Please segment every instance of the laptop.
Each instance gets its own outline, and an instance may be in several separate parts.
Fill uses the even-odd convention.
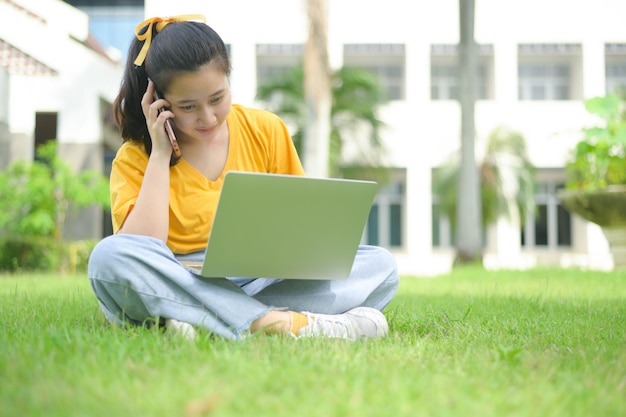
[[[203,263],[183,262],[186,267],[204,277],[228,277],[338,280],[348,278],[377,189],[376,182],[367,181],[231,171],[226,174]]]

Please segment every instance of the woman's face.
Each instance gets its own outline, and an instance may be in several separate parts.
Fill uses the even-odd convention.
[[[222,70],[216,65],[208,63],[195,72],[189,72],[174,76],[165,95],[165,99],[171,104],[170,110],[174,113],[175,117],[171,119],[179,139],[211,140],[226,127],[226,119],[229,113],[231,105],[231,94],[228,79]]]

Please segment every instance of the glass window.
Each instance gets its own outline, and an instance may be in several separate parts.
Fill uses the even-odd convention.
[[[346,44],[344,48],[343,64],[347,67],[355,67],[369,70],[378,76],[379,81],[382,91],[386,94],[386,98],[390,100],[401,100],[405,98],[405,49],[404,45],[398,44]]]
[[[606,93],[616,93],[620,91],[620,89],[626,89],[626,57],[623,62],[611,62],[607,63],[606,70]]]
[[[124,62],[137,25],[145,19],[144,12],[143,2],[131,0],[127,1],[115,0],[104,1],[94,0],[65,0],[87,14],[89,17],[89,30],[94,37],[109,53],[113,53],[119,56],[120,60]]]
[[[431,100],[458,100],[458,46],[450,44],[437,44],[431,46]],[[491,45],[478,45],[479,50],[477,74],[476,95],[476,99],[481,100],[493,99],[493,95],[491,91],[492,80],[491,77],[493,65],[493,53]]]
[[[582,98],[582,46],[578,44],[519,44],[518,49],[518,100],[573,100]]]
[[[390,228],[389,232],[390,238],[390,246],[395,247],[402,246],[402,205],[396,203],[390,205],[389,216],[389,220]]]
[[[622,93],[626,92],[626,44],[605,44],[605,66],[606,88],[606,93]]]
[[[535,246],[548,246],[548,218],[547,213],[548,209],[546,204],[538,204],[536,208],[535,216],[534,221],[534,242]]]
[[[302,44],[260,44],[256,46],[256,67],[257,85],[263,85],[281,76],[293,68],[302,65],[303,55],[304,48]]]
[[[34,151],[33,158],[38,161],[37,151],[38,147],[49,141],[56,141],[58,125],[58,113],[54,112],[37,112],[35,115],[34,144]]]
[[[446,214],[442,212],[440,206],[437,201],[438,197],[434,194],[432,197],[433,201],[431,214],[432,218],[432,246],[435,248],[452,248],[455,244],[455,239],[454,232],[452,229],[450,220]]]
[[[563,246],[568,247],[572,245],[572,233],[571,216],[569,212],[560,204],[557,207],[557,242],[558,246]]]
[[[563,185],[550,180],[545,180],[537,184],[535,195],[536,210],[527,214],[525,226],[521,232],[521,238],[522,246],[527,248],[540,247],[555,249],[558,247],[572,247],[572,234],[571,215],[561,204],[557,196],[558,191]]]
[[[431,64],[431,100],[458,100],[458,83],[457,66],[452,64],[447,65],[443,64]]]
[[[113,10],[110,15],[101,14],[95,15],[90,19],[90,29],[93,34],[100,43],[107,48],[114,48],[121,53],[121,59],[125,61],[127,52],[134,34],[135,29],[137,24],[142,21],[144,11],[140,11],[126,15],[119,15]]]
[[[367,244],[372,245],[379,245],[379,217],[378,212],[379,214],[379,206],[375,203],[372,207],[369,216],[367,226]]]
[[[393,180],[385,187],[379,190],[370,213],[366,230],[365,243],[372,245],[377,245],[389,248],[398,248],[403,246],[404,242],[404,227],[405,221],[404,216],[405,208],[405,185],[406,177],[405,170],[398,170],[392,174]]]
[[[534,100],[544,100],[547,98],[546,91],[544,86],[532,85],[531,88],[531,99]]]
[[[518,73],[519,77],[519,100],[566,100],[571,99],[570,88],[570,68],[562,64],[554,64],[547,63],[543,64],[520,64]]]

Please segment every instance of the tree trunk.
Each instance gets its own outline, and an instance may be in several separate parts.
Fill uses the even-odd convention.
[[[477,68],[477,50],[474,39],[474,20],[475,0],[459,0],[460,32],[459,59],[459,96],[461,112],[461,161],[460,174],[458,180],[457,229],[457,262],[466,263],[480,261],[482,253],[482,228],[480,190],[478,170],[475,157],[475,125],[474,114]]]
[[[329,170],[330,117],[331,109],[331,75],[328,54],[326,0],[307,0],[307,12],[309,23],[309,34],[305,48],[304,61],[304,85],[306,109],[306,124],[303,137],[303,166],[308,175],[318,177],[327,177]]]

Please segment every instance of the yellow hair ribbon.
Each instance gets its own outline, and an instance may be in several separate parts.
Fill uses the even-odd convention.
[[[156,25],[156,31],[158,32],[162,31],[164,27],[173,22],[196,21],[206,22],[205,16],[200,14],[188,14],[184,15],[181,15],[163,18],[155,17],[148,19],[138,25],[135,31],[136,36],[139,41],[145,41],[142,48],[134,62],[135,66],[141,66],[143,63],[146,57],[152,41],[153,25]],[[147,28],[144,33],[140,33],[141,29],[147,26]]]

